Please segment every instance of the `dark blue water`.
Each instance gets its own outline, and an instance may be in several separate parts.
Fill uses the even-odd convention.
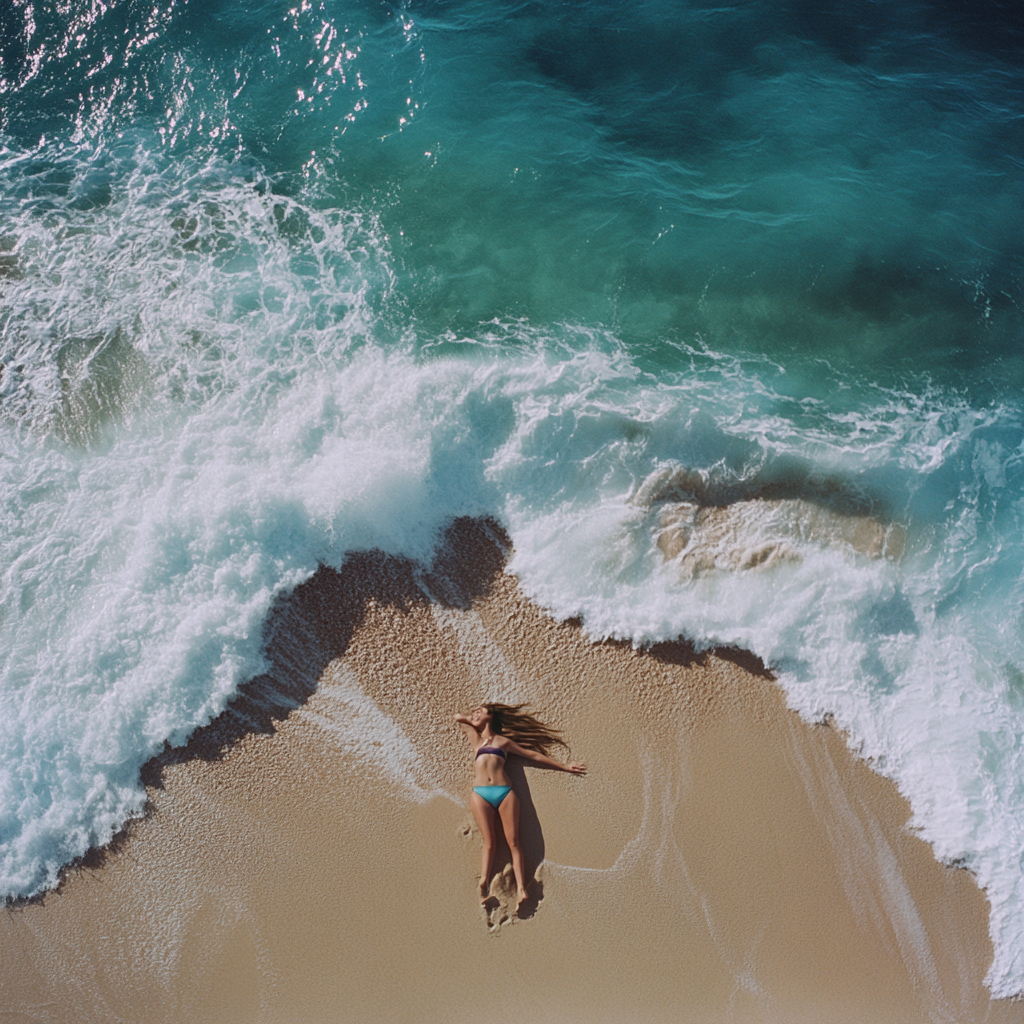
[[[0,8],[0,515],[2,519],[3,880],[7,893],[32,893],[142,804],[138,767],[167,738],[179,743],[260,666],[259,633],[272,597],[353,548],[374,546],[424,557],[451,515],[494,514],[511,530],[522,586],[559,615],[580,615],[593,634],[744,644],[776,667],[794,705],[810,717],[832,713],[902,786],[940,857],[969,861],[993,898],[994,992],[1019,992],[1024,984],[1022,782],[1024,503],[1023,17],[1013,2],[796,3],[207,2],[6,4]],[[675,517],[689,517],[690,552],[667,564],[657,542]]]

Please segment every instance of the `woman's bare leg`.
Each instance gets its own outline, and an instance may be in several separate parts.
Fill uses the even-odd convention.
[[[483,843],[480,882],[481,903],[485,903],[489,896],[489,886],[495,845],[497,821],[498,815],[495,809],[477,793],[473,793],[470,802],[474,816],[481,833]]]
[[[499,806],[498,811],[511,856],[513,870],[517,887],[517,906],[521,905],[527,898],[525,883],[525,872],[522,852],[519,839],[520,803],[514,791],[510,791]]]

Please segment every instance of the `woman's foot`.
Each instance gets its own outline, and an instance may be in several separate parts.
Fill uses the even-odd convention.
[[[518,910],[528,898],[528,892],[524,889],[520,888],[517,892],[516,906]]]
[[[481,900],[480,899],[481,905],[486,905],[486,904],[490,898],[489,887],[488,883],[482,880],[479,885]]]

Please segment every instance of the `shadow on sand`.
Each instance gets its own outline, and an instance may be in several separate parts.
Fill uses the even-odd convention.
[[[510,543],[504,531],[492,520],[461,518],[450,524],[430,568],[379,551],[348,553],[340,570],[323,566],[307,581],[277,600],[267,617],[264,633],[264,651],[270,671],[243,683],[224,711],[207,725],[196,730],[184,746],[167,747],[142,767],[142,780],[148,788],[161,788],[165,768],[194,759],[219,760],[246,735],[275,733],[278,723],[311,698],[327,665],[345,653],[371,602],[405,611],[416,605],[435,603],[451,609],[468,609],[474,601],[490,592],[495,577],[501,573]]]
[[[163,790],[164,772],[171,766],[198,759],[213,762],[221,759],[247,735],[275,733],[279,724],[312,696],[327,664],[345,653],[371,601],[403,610],[431,603],[454,609],[468,609],[475,600],[487,594],[503,568],[511,544],[507,536],[494,520],[459,518],[448,527],[430,567],[377,551],[348,553],[340,569],[321,566],[310,579],[277,599],[267,616],[262,637],[269,671],[242,684],[223,712],[206,725],[197,729],[182,747],[167,745],[140,768],[141,782],[150,790]],[[59,893],[72,875],[79,871],[95,871],[124,849],[136,818],[130,821],[105,844],[93,848],[63,867],[55,888],[35,896],[5,901],[9,910],[41,902],[54,893]],[[144,807],[142,818],[154,811],[151,799]]]
[[[327,665],[345,653],[371,602],[405,611],[417,605],[439,604],[446,608],[464,610],[489,593],[511,550],[511,540],[495,520],[464,517],[450,523],[430,567],[377,551],[348,553],[340,569],[321,566],[310,579],[276,601],[267,616],[263,635],[268,671],[242,684],[223,712],[208,724],[197,729],[182,747],[166,746],[140,769],[142,783],[151,791],[164,789],[164,773],[169,767],[197,759],[211,762],[220,760],[247,735],[275,733],[279,724],[311,698]],[[512,762],[507,770],[521,802],[521,834],[528,877],[532,878],[544,858],[545,841],[522,763]],[[41,902],[52,893],[59,893],[74,871],[97,871],[112,857],[123,852],[135,818],[109,840],[64,867],[54,888],[37,896],[6,901],[9,909]],[[699,652],[682,640],[652,646],[648,652],[655,659],[683,663],[702,662],[710,652]],[[714,652],[760,675],[771,675],[757,659],[743,651],[727,649]],[[531,917],[542,897],[542,882],[534,881],[518,916]],[[508,863],[508,850],[501,835],[498,856]],[[152,813],[155,805],[148,800],[142,817]]]
[[[536,878],[536,873],[545,856],[545,840],[530,788],[525,767],[521,759],[513,755],[506,764],[506,771],[514,792],[520,801],[520,843],[522,848],[527,882],[528,898],[518,907],[517,916],[521,919],[528,919],[534,916],[543,897],[543,881]],[[502,827],[498,824],[496,831],[497,845],[493,869],[497,876],[511,870],[511,857]],[[500,901],[493,897],[484,904],[489,913],[499,906]],[[552,770],[541,768],[537,770]]]

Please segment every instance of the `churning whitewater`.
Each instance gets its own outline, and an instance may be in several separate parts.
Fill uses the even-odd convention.
[[[220,713],[239,685],[263,670],[263,627],[272,602],[326,564],[371,548],[426,561],[453,516],[493,516],[508,530],[523,591],[558,617],[580,616],[591,636],[740,646],[762,657],[805,718],[833,717],[863,754],[898,783],[938,858],[970,866],[992,902],[993,994],[1024,992],[1024,403],[1021,399],[1021,199],[1010,183],[1020,103],[1011,88],[1012,52],[992,51],[921,6],[863,25],[845,53],[841,28],[752,5],[750,11],[587,4],[577,24],[558,11],[465,3],[424,7],[308,3],[261,18],[214,3],[206,39],[191,3],[153,10],[148,21],[122,3],[41,15],[16,2],[4,60],[0,163],[0,892],[24,898],[54,885],[63,866],[109,838],[144,805],[140,766]],[[923,32],[943,42],[942,60],[910,45]]]

